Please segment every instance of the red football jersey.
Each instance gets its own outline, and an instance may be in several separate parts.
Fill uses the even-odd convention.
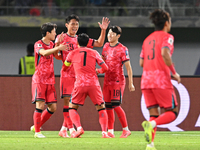
[[[100,86],[97,75],[95,70],[96,68],[96,62],[100,65],[105,62],[103,60],[97,51],[89,48],[83,47],[81,47],[77,49],[69,53],[69,54],[66,59],[66,61],[72,63],[75,71],[76,79],[75,83],[75,87],[81,86],[81,87],[94,85],[99,86]]]
[[[161,52],[162,48],[166,48],[165,47],[169,49],[171,56],[173,53],[174,47],[173,43],[174,39],[173,35],[170,34],[163,31],[155,31],[146,38],[143,43],[141,54],[140,53],[140,58],[144,59],[143,70],[143,72],[141,82],[141,89],[158,88],[164,89],[169,88],[173,88],[171,81],[170,69],[169,68],[165,63],[161,54]]]
[[[68,51],[61,51],[62,60],[63,64],[61,71],[61,77],[75,77],[75,75],[73,65],[69,66],[69,68],[67,70],[63,71],[64,66],[65,68],[64,61],[65,61],[68,54],[75,49],[79,48],[78,47],[77,37],[78,37],[77,35],[74,37],[71,36],[66,33],[65,32],[65,37],[62,43],[67,44],[68,44],[70,48],[69,49]],[[93,48],[94,40],[95,39],[89,39],[89,41],[87,47],[92,48]],[[56,39],[56,43],[58,39],[60,35],[60,34],[59,34]]]
[[[38,52],[42,49],[46,49],[44,50],[52,49],[54,45],[53,41],[52,43],[51,41],[49,45],[45,44],[41,39],[34,44],[35,63],[35,72],[32,78],[32,83],[52,84],[55,84],[54,67],[54,65],[53,54],[52,54],[48,56],[43,56]]]
[[[125,80],[123,68],[123,63],[126,61],[130,60],[129,55],[129,53],[127,47],[126,47],[120,43],[119,43],[115,46],[112,47],[108,42],[104,45],[102,53],[102,55],[105,59],[105,62],[108,66],[108,70],[105,74],[104,80],[104,84],[108,85],[119,84],[125,84]]]

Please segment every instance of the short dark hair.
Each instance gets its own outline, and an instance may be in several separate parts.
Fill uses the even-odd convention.
[[[27,52],[34,53],[34,44],[30,43],[27,45]]]
[[[66,18],[66,23],[68,23],[69,25],[70,20],[74,19],[79,22],[79,17],[77,15],[73,14],[69,16]]]
[[[83,33],[79,34],[77,39],[78,41],[78,43],[79,45],[84,47],[87,46],[89,40],[89,36],[87,34]]]
[[[150,19],[151,19],[153,24],[155,25],[155,29],[158,30],[162,30],[164,27],[166,21],[169,21],[169,13],[161,9],[157,9],[153,11],[150,15]]]
[[[46,36],[46,32],[52,33],[51,32],[54,28],[57,29],[57,25],[49,22],[46,23],[45,23],[41,26],[40,30],[43,38],[44,37]]]
[[[110,26],[109,29],[110,31],[110,29],[115,33],[118,35],[119,33],[121,36],[122,32],[122,29],[118,26],[114,25],[116,26]]]

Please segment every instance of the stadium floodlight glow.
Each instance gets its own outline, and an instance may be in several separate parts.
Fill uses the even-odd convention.
[[[178,115],[176,119],[172,122],[168,124],[160,125],[156,126],[162,128],[167,128],[171,131],[185,131],[176,125],[178,125],[184,121],[187,116],[189,112],[190,106],[190,97],[188,92],[186,88],[183,84],[179,83],[178,85],[177,81],[173,80],[171,80],[171,81],[173,85],[177,90],[179,94],[180,100],[180,104],[179,102],[180,107]],[[149,120],[149,113],[147,108],[146,107],[144,97],[142,93],[141,102],[141,108],[143,115],[146,120]]]

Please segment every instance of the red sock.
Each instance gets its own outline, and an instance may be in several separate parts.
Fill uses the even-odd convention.
[[[52,116],[53,112],[50,112],[48,109],[48,108],[44,110],[41,116],[41,126]]]
[[[153,130],[155,131],[152,133],[152,142],[154,142],[155,135],[156,133],[157,128],[156,126]],[[155,120],[157,117],[150,117],[149,121]]]
[[[73,128],[73,124],[71,118],[70,120],[69,111],[69,106],[64,106],[63,111],[64,120],[63,125],[64,126],[70,129],[71,128]]]
[[[81,127],[80,118],[79,114],[78,114],[77,110],[73,109],[70,109],[69,112],[70,117],[72,121],[78,129],[78,127]]]
[[[62,126],[63,126],[67,128],[67,124],[64,119]]]
[[[170,111],[168,111],[162,114],[157,118],[154,120],[156,123],[156,125],[160,125],[169,123],[173,121],[174,119],[175,121],[176,116],[174,112]]]
[[[41,122],[41,118],[42,110],[38,111],[37,108],[34,112],[33,118],[34,122],[35,132],[40,132]],[[41,112],[40,113],[40,111],[41,111]]]
[[[103,132],[104,130],[106,132],[107,131],[108,121],[108,116],[105,109],[103,110],[98,111],[99,115],[99,122],[101,126]]]
[[[113,109],[106,109],[106,110],[108,117],[108,129],[114,129],[115,116],[114,111]]]
[[[124,110],[120,107],[122,106],[117,106],[119,107],[115,107],[114,109],[117,114],[123,128],[127,127],[128,125],[127,126],[127,121],[126,116]]]

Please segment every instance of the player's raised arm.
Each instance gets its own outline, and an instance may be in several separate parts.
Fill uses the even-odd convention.
[[[94,47],[102,47],[104,43],[106,32],[106,30],[109,24],[110,23],[109,18],[106,17],[105,19],[103,16],[102,20],[102,24],[99,22],[98,21],[99,26],[101,29],[101,33],[98,39],[99,40],[95,40],[94,45]]]

